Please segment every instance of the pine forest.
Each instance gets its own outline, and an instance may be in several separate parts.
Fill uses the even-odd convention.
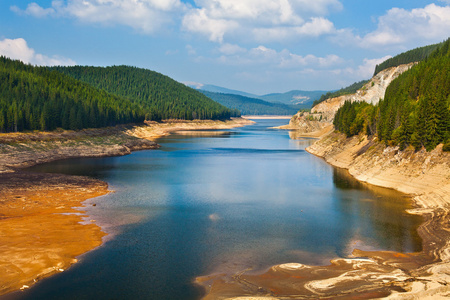
[[[449,150],[450,136],[450,38],[431,54],[422,62],[402,74],[390,84],[386,91],[385,98],[375,106],[357,102],[353,103],[347,102],[337,112],[334,122],[336,129],[345,133],[349,136],[363,132],[369,135],[377,135],[379,140],[392,145],[399,145],[401,149],[412,146],[416,149],[424,147],[428,150],[433,150],[439,143],[444,143],[445,150]]]
[[[226,119],[241,114],[236,110],[230,110],[206,97],[202,94],[160,74],[147,70],[124,66],[107,68],[81,67],[66,68],[62,67],[49,68],[32,66],[1,56],[0,61],[0,132],[14,132],[28,130],[54,130],[58,128],[75,130],[86,128],[96,128],[131,123],[141,123],[145,120],[180,119],[186,120],[199,119]],[[70,76],[78,73],[81,76]],[[76,77],[82,77],[80,81]]]
[[[187,86],[159,73],[145,69],[127,66],[98,67],[82,66],[75,66],[73,67],[55,67],[53,69],[98,88],[118,96],[125,97],[130,101],[139,105],[145,109],[146,113],[146,119],[156,121],[167,119],[180,119],[184,120],[201,119],[226,119],[231,117],[240,116],[239,110],[231,110],[213,101],[201,93]]]

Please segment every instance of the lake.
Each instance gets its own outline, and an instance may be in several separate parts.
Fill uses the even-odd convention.
[[[346,171],[335,168],[304,150],[314,139],[291,140],[287,131],[269,128],[286,124],[289,120],[257,120],[257,124],[225,131],[197,132],[176,134],[160,139],[161,149],[136,152],[128,156],[96,159],[73,159],[32,167],[32,171],[61,173],[90,176],[108,182],[114,193],[88,201],[89,220],[94,219],[109,233],[103,246],[82,256],[79,263],[62,273],[40,282],[28,291],[13,294],[16,299],[200,299],[204,291],[192,284],[195,277],[218,272],[233,273],[247,269],[251,272],[263,271],[272,265],[291,262],[316,265],[327,264],[332,258],[349,256],[354,248],[369,250],[389,250],[403,252],[421,251],[421,241],[416,231],[422,219],[404,212],[411,205],[408,198],[397,192],[360,183],[353,179]]]

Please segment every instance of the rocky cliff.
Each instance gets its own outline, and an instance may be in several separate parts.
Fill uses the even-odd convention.
[[[384,98],[385,92],[390,83],[402,73],[410,69],[415,63],[410,63],[412,64],[401,65],[397,67],[392,67],[382,71],[376,75],[358,91],[354,94],[346,95],[329,99],[315,106],[311,109],[311,113],[300,112],[293,116],[288,126],[284,127],[285,129],[298,130],[297,135],[305,134],[309,135],[312,133],[319,132],[323,129],[330,126],[338,109],[347,101],[356,102],[363,102],[362,101],[373,104],[377,104],[379,100]]]

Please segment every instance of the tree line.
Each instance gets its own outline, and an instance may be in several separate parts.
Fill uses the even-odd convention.
[[[444,143],[447,150],[450,145],[450,38],[422,62],[402,74],[390,84],[386,91],[385,98],[375,106],[358,102],[353,103],[347,102],[337,112],[334,122],[336,129],[345,133],[349,136],[363,132],[369,135],[377,135],[379,140],[392,145],[399,145],[402,150],[410,145],[417,149],[424,147],[428,150],[433,150],[439,143]]]
[[[123,98],[115,96],[55,71],[52,71],[45,67],[36,67],[0,56],[0,132],[13,132],[27,130],[53,130],[57,128],[72,129],[92,128],[110,126],[118,124],[143,122],[145,118],[145,111],[140,107]]]
[[[126,66],[99,67],[83,66],[75,66],[73,67],[53,67],[52,69],[67,75],[118,96],[124,97],[134,103],[138,104],[146,110],[145,116],[147,120],[159,121],[165,119],[182,119],[186,120],[199,119],[225,119],[240,116],[239,110],[231,110],[222,105],[213,101],[201,93],[160,73],[141,68]]]
[[[408,51],[400,54],[388,59],[375,67],[374,76],[380,72],[391,67],[395,67],[399,66],[403,64],[408,64],[414,62],[419,62],[424,60],[432,53],[437,49],[442,46],[443,43],[435,44],[417,48]]]
[[[0,132],[14,132],[28,130],[54,130],[58,128],[75,130],[86,128],[96,128],[131,123],[141,123],[145,120],[159,120],[172,118],[185,120],[200,119],[224,119],[240,115],[239,111],[226,108],[203,95],[163,75],[147,70],[124,66],[107,68],[81,67],[68,68],[62,67],[49,68],[32,66],[0,55]],[[69,70],[82,76],[84,80],[79,80],[70,74]],[[91,84],[96,83],[97,87]]]
[[[353,94],[357,92],[357,90],[361,89],[368,81],[369,80],[361,80],[363,81],[356,82],[347,87],[341,89],[337,91],[329,92],[322,94],[320,98],[319,99],[314,101],[312,107],[313,107],[322,102],[323,102],[328,99],[350,94]]]

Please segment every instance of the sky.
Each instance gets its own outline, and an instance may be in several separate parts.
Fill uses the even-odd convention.
[[[334,90],[371,77],[376,64],[394,55],[418,47],[440,42],[450,37],[450,0],[421,1],[417,0],[379,0],[375,1],[359,0],[52,0],[33,1],[27,0],[0,0],[0,54],[35,65],[92,65],[96,66],[129,65],[156,71],[183,83],[210,84],[261,95],[292,90]]]

